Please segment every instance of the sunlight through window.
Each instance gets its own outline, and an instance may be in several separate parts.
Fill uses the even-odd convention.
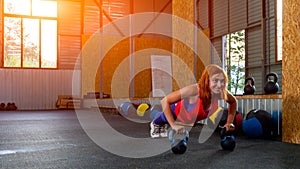
[[[279,0],[277,2],[277,61],[281,61],[282,59],[282,2],[283,1]]]
[[[30,15],[30,0],[4,0],[4,13],[14,14],[25,15]]]
[[[42,0],[32,0],[32,15],[35,16],[39,16],[56,17],[57,15],[57,3],[56,1]]]
[[[36,68],[57,68],[57,1],[53,0],[4,0],[4,34],[3,38],[4,46],[4,67],[13,67]]]
[[[23,67],[39,67],[39,50],[38,52],[39,46],[39,20],[37,19],[23,19]]]
[[[57,25],[56,21],[48,20],[43,20],[41,24],[42,29],[41,36],[42,36],[41,41],[42,46],[41,47],[41,51],[42,67],[44,68],[48,67],[46,68],[56,67],[57,63],[57,56],[56,58],[57,52],[57,32],[52,30],[56,30],[57,26]]]

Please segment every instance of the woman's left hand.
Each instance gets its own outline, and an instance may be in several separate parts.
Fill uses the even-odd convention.
[[[227,123],[222,127],[224,128],[225,126],[226,130],[227,131],[234,131],[235,129],[235,125],[232,123]]]

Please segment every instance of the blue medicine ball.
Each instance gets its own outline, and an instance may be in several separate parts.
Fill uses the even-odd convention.
[[[250,137],[256,137],[267,138],[271,138],[273,133],[273,123],[272,118],[270,113],[264,110],[257,109],[253,109],[247,114],[246,118],[247,119],[243,121],[243,130],[246,135]]]
[[[242,129],[246,136],[253,138],[261,137],[263,134],[263,128],[261,124],[257,118],[255,117],[245,120],[243,120],[242,125]]]

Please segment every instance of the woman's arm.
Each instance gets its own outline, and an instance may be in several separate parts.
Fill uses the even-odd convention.
[[[229,130],[233,130],[234,128],[233,122],[234,120],[237,107],[237,101],[235,97],[229,92],[227,92],[227,103],[229,104],[228,108],[228,112],[227,121],[225,125],[223,126],[226,127],[227,132]]]
[[[199,85],[195,84],[183,88],[179,90],[173,92],[164,97],[161,101],[162,108],[167,120],[171,127],[173,129],[177,132],[184,128],[181,126],[179,126],[175,124],[175,120],[171,111],[170,105],[179,101],[184,98],[196,95],[198,94],[198,86]]]

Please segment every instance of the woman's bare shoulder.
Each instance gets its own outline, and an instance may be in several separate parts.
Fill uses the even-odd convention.
[[[181,89],[180,92],[181,90],[181,95],[184,97],[188,97],[197,95],[199,90],[198,88],[198,84],[194,84],[187,86]]]
[[[227,99],[226,99],[228,103],[236,102],[236,98],[230,91],[226,90],[226,94],[227,98],[226,96]]]

